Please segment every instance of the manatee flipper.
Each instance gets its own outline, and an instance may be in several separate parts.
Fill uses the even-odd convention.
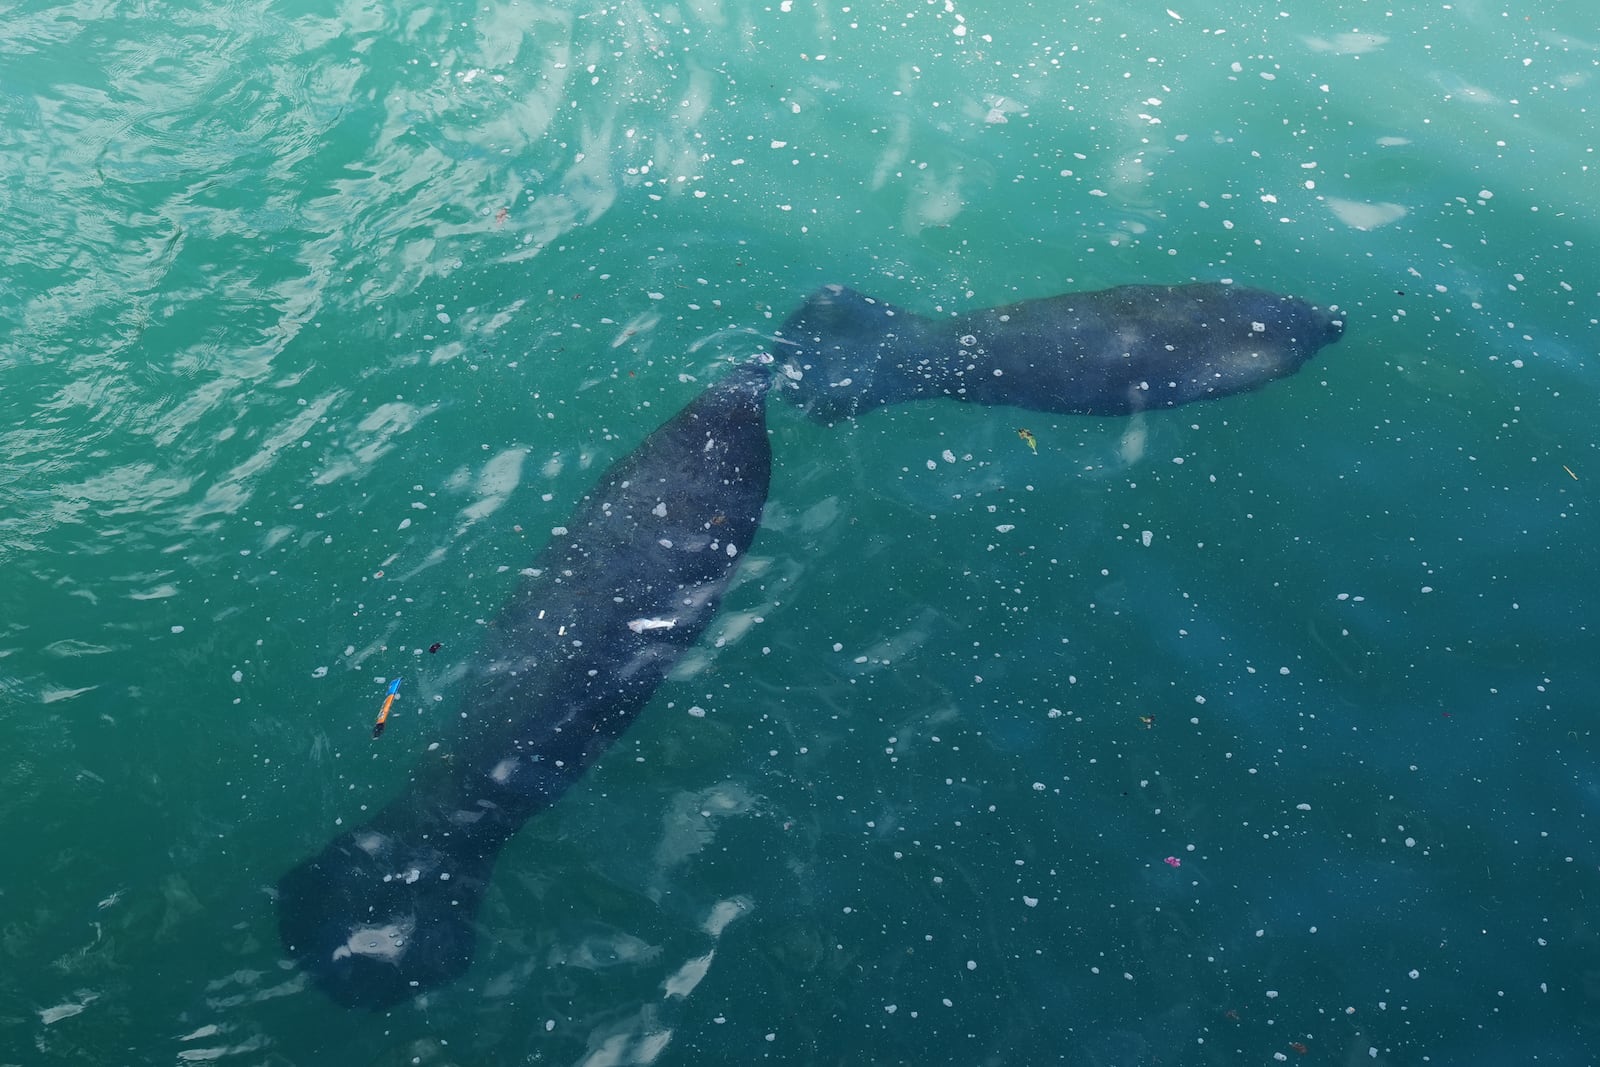
[[[771,456],[765,421],[766,371],[743,366],[705,392],[609,468],[535,560],[530,575],[491,624],[466,692],[456,736],[422,759],[405,790],[366,823],[337,837],[282,878],[279,885],[279,926],[283,945],[333,999],[347,1005],[383,1008],[463,974],[474,958],[476,912],[501,848],[529,817],[551,804],[619,737],[650,699],[663,677],[704,631],[757,531],[768,490]]]
[[[1290,374],[1343,333],[1342,316],[1297,298],[1244,287],[1206,283],[1176,286],[1130,286],[1037,299],[938,320],[917,316],[836,285],[819,290],[783,325],[772,351],[792,385],[783,394],[818,420],[831,423],[889,403],[936,396],[1057,413],[1119,415],[1237,394]]]

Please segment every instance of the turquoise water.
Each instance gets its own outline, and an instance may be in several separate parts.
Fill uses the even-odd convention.
[[[8,267],[0,277],[0,1063],[498,1064],[899,1063],[1234,1064],[1304,1062],[1586,1064],[1600,1057],[1600,740],[1596,740],[1597,402],[1596,22],[1582,4],[1268,7],[1232,4],[706,3],[664,6],[0,5],[0,222]],[[272,892],[281,873],[405,784],[409,765],[451,722],[482,624],[598,473],[764,338],[818,283],[841,281],[931,316],[1080,288],[1226,278],[1344,307],[1346,338],[1295,377],[1242,397],[1133,419],[1095,420],[930,402],[882,410],[832,430],[772,405],[775,470],[766,523],[714,628],[620,744],[506,850],[481,919],[479,959],[467,978],[387,1014],[340,1010],[291,970],[278,946]],[[385,679],[407,682],[383,740],[368,737]]]

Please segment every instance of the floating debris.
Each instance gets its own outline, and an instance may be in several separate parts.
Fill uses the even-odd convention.
[[[396,697],[402,681],[401,677],[396,677],[390,684],[387,690],[385,698],[372,731],[372,736],[375,740],[384,732],[386,721]]]

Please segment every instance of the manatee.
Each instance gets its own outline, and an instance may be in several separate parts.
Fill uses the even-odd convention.
[[[492,622],[465,686],[456,734],[416,765],[404,790],[368,821],[340,835],[280,879],[278,899],[280,937],[287,951],[334,1000],[349,1006],[383,1008],[460,976],[475,956],[475,917],[499,851],[528,818],[555,802],[631,724],[673,665],[704,631],[758,529],[769,486],[771,455],[764,414],[770,371],[746,365],[715,384],[609,468],[536,558],[527,578]]]
[[[1290,374],[1343,334],[1342,316],[1301,299],[1234,285],[1204,283],[1172,286],[1135,285],[1035,299],[946,318],[922,317],[840,285],[822,287],[785,321],[771,350],[793,385],[782,393],[820,422],[831,423],[892,403],[946,396],[979,404],[1004,405],[1054,413],[1116,416],[1243,393]]]

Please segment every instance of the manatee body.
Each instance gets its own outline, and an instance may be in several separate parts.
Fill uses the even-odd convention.
[[[423,759],[403,793],[362,826],[343,834],[282,878],[279,887],[280,935],[286,948],[333,999],[347,1005],[382,1008],[463,974],[474,955],[474,919],[498,851],[530,816],[554,802],[631,723],[669,670],[709,624],[737,566],[756,535],[768,491],[771,458],[764,409],[769,373],[745,366],[712,387],[610,467],[536,559],[531,574],[492,623],[469,686],[457,737]]]
[[[1219,283],[1171,286],[1133,285],[1026,301],[945,319],[918,316],[840,285],[821,288],[784,323],[772,352],[793,384],[783,394],[820,421],[831,423],[887,404],[939,396],[1060,413],[1121,415],[1246,392],[1293,372],[1343,332],[1341,316],[1295,297]]]

